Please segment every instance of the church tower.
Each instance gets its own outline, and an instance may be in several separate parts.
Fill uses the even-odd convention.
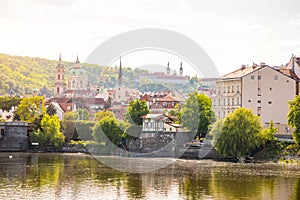
[[[125,87],[123,86],[122,81],[123,77],[122,79],[122,67],[121,58],[120,56],[119,72],[118,81],[114,91],[114,101],[117,102],[122,102],[127,100],[126,95],[126,91],[127,91]]]
[[[183,75],[183,71],[182,62],[181,60],[180,66],[179,73],[180,71],[180,75],[181,77]]]
[[[61,54],[60,52],[59,58],[59,62],[57,63],[56,70],[56,77],[54,87],[54,97],[64,97],[64,94],[66,90],[66,86],[64,78],[64,66],[62,62],[61,61]]]

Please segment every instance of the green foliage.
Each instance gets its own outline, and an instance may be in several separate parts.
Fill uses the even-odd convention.
[[[51,104],[47,107],[46,112],[46,113],[50,115],[51,116],[55,115],[57,112],[57,111],[54,105],[52,104]]]
[[[85,140],[83,141],[89,140],[93,140],[93,135],[92,137],[93,130],[93,126],[94,128],[95,122],[93,121],[87,121],[77,120],[79,121],[75,121],[75,127],[78,134],[81,140]]]
[[[115,118],[114,114],[110,111],[106,110],[104,111],[100,111],[96,113],[95,114],[96,121],[98,121],[105,117],[108,117]]]
[[[184,127],[185,127],[196,133],[197,136],[201,137],[205,137],[205,136],[208,131],[211,124],[215,121],[215,117],[214,113],[212,109],[212,104],[211,100],[207,95],[203,94],[199,94],[196,92],[192,92],[194,93],[189,94],[189,98],[186,101],[180,113],[180,120]]]
[[[209,133],[212,137],[213,135],[212,139],[212,143],[214,147],[215,146],[222,132],[223,127],[224,123],[224,120],[223,119],[219,119],[213,124],[212,128]]]
[[[93,129],[93,136],[94,140],[100,143],[103,142],[106,144],[110,141],[111,142],[115,145],[118,145],[121,141],[123,135],[123,131],[124,129],[120,126],[120,122],[119,122],[114,118],[109,117],[105,117],[96,123],[96,124]]]
[[[250,152],[264,144],[263,136],[261,135],[262,127],[259,117],[253,114],[251,110],[244,108],[237,108],[234,112],[227,115],[224,122],[221,133],[215,144],[215,147],[218,153],[225,156],[233,156],[237,158],[244,157],[250,155]]]
[[[90,115],[87,109],[78,109],[77,114],[78,112],[78,119],[81,120],[88,120],[90,117]]]
[[[150,113],[150,111],[145,100],[141,101],[137,100],[133,101],[130,102],[126,112],[125,115],[125,120],[132,124],[141,125],[142,125],[142,120],[140,117],[149,113]]]
[[[277,128],[274,127],[274,123],[273,120],[271,120],[268,128],[262,130],[261,135],[262,135],[262,139],[263,139],[262,143],[269,143],[276,140],[278,139],[276,138],[275,135],[277,132]]]
[[[293,100],[288,102],[289,106],[288,120],[288,124],[292,126],[294,129],[293,133],[293,137],[295,141],[299,148],[300,146],[300,97],[298,94]]]
[[[62,132],[60,132],[60,124],[59,120],[57,116],[51,116],[45,113],[41,121],[41,129],[39,129],[30,134],[30,141],[33,142],[37,142],[39,143],[39,147],[44,147],[53,146],[58,148],[58,147],[62,146],[63,143],[65,138]]]
[[[1,96],[0,99],[0,109],[8,111],[14,106],[14,107],[18,106],[20,102],[20,98],[16,96],[12,97],[6,96]]]
[[[15,112],[20,118],[22,120],[27,122],[31,122],[39,115],[45,112],[44,99],[45,98],[40,96],[37,96],[33,97],[29,97],[21,99],[20,103]],[[40,112],[41,110],[40,105],[42,102],[42,112]]]

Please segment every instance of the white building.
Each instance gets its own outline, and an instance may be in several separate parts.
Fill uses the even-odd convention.
[[[284,67],[277,69],[268,66],[262,63],[260,66],[254,64],[251,68],[244,65],[239,69],[221,77],[216,82],[216,95],[212,96],[213,106],[213,110],[218,118],[224,118],[229,113],[240,107],[244,107],[252,110],[256,115],[260,116],[263,125],[267,126],[271,119],[273,120],[278,129],[278,133],[284,131],[287,123],[287,113],[289,112],[288,101],[293,99],[296,94],[297,96],[299,89],[298,83],[299,77],[290,69]]]
[[[173,119],[172,119],[168,116],[164,114],[148,114],[141,117],[142,119],[143,117],[143,126],[142,131],[145,132],[184,132],[182,125],[176,124],[173,123]]]

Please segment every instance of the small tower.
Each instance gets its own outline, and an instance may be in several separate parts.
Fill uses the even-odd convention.
[[[122,68],[121,57],[120,55],[120,59],[119,70],[118,81],[118,85],[121,86],[122,82]]]
[[[179,73],[180,71],[180,75],[181,77],[183,75],[183,71],[182,62],[181,60],[180,66]]]
[[[167,75],[171,74],[170,73],[169,61],[168,60],[167,67]]]
[[[61,54],[60,52],[59,58],[59,62],[57,63],[56,70],[56,77],[54,87],[54,97],[63,97],[66,89],[65,90],[66,86],[64,78],[64,66],[62,62],[61,61]]]

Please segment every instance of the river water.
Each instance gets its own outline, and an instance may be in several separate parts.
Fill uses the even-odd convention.
[[[109,168],[93,157],[85,154],[55,154],[7,153],[0,153],[0,199],[95,199],[206,199],[291,199],[300,200],[300,166],[295,165],[263,164],[255,164],[225,163],[206,160],[177,160],[169,166],[155,171],[144,173],[131,173],[123,172]],[[147,158],[130,158],[140,160],[145,159],[152,162],[162,162],[163,159]]]

